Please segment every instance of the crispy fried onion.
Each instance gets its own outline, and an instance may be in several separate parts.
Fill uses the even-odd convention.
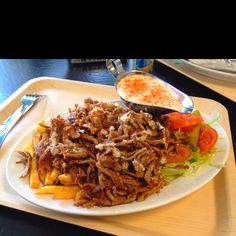
[[[30,170],[32,157],[30,153],[26,151],[17,151],[20,156],[21,159],[15,163],[23,163],[24,165],[24,169],[22,173],[21,173],[19,177],[21,178],[25,177],[29,174]]]
[[[142,201],[150,195],[157,193],[167,184],[161,174],[160,169],[166,162],[166,157],[169,151],[171,151],[176,143],[182,142],[183,137],[177,133],[172,133],[160,124],[158,120],[153,118],[150,114],[141,111],[137,113],[131,110],[112,104],[102,102],[94,101],[89,98],[84,101],[84,108],[76,105],[74,109],[69,109],[69,113],[51,119],[50,125],[46,126],[39,143],[35,148],[35,155],[37,159],[38,169],[40,176],[55,168],[62,174],[70,174],[73,180],[73,184],[79,185],[79,190],[76,195],[75,200],[75,205],[89,208],[96,206],[102,207],[128,203],[135,201]],[[58,178],[53,184],[62,184]],[[40,177],[42,182],[44,177]]]

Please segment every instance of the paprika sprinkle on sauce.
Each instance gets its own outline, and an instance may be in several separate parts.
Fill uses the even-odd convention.
[[[129,75],[121,79],[117,85],[117,90],[120,96],[126,100],[135,103],[147,105],[151,105],[164,107],[176,110],[181,110],[182,106],[181,102],[177,94],[169,87],[165,83],[150,76],[142,75],[134,74],[136,75]]]

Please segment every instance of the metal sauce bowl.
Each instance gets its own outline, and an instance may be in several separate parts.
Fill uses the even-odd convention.
[[[106,65],[109,72],[114,76],[116,80],[115,84],[116,90],[121,99],[127,107],[137,112],[141,110],[145,111],[152,114],[156,116],[161,116],[159,115],[167,113],[171,112],[176,111],[183,113],[191,113],[194,107],[193,101],[192,100],[189,96],[168,83],[149,73],[137,70],[124,71],[121,61],[118,59],[107,59],[106,61]],[[135,103],[123,98],[119,92],[117,88],[118,83],[124,78],[130,75],[134,75],[135,74],[142,75],[154,78],[162,82],[177,95],[181,104],[182,105],[180,110],[176,110],[168,107],[151,105],[141,104]]]

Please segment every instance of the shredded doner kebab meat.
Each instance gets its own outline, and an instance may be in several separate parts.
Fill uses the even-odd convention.
[[[135,201],[142,201],[150,195],[159,192],[167,183],[162,176],[160,170],[161,166],[166,163],[166,157],[169,151],[171,151],[176,143],[181,142],[182,137],[176,133],[172,134],[155,119],[150,114],[142,112],[137,113],[133,111],[113,104],[95,101],[89,98],[85,100],[84,107],[76,106],[65,115],[60,115],[51,119],[50,126],[45,126],[40,141],[35,148],[35,155],[37,159],[39,176],[43,183],[47,172],[55,168],[62,174],[69,174],[72,178],[72,184],[80,186],[75,198],[75,205],[84,207],[105,206],[110,206],[128,203]],[[58,178],[53,184],[63,185]]]

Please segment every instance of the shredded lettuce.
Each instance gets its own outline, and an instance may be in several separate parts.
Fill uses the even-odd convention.
[[[220,115],[217,116],[213,119],[206,122],[205,123],[211,126],[218,122],[220,119]]]
[[[181,176],[193,176],[198,174],[208,166],[212,166],[216,168],[220,168],[224,167],[221,165],[217,165],[213,164],[213,156],[216,152],[216,148],[214,148],[208,153],[204,155],[200,155],[199,148],[194,145],[193,146],[192,151],[192,155],[189,159],[184,162],[180,163],[168,163],[161,168],[161,172],[163,176],[167,181],[171,181]],[[211,126],[213,125],[220,120],[220,115],[218,115],[212,119],[204,123],[207,124]],[[180,164],[189,167],[185,169],[177,168],[176,167],[176,166]],[[218,138],[220,139],[223,137],[219,136]],[[200,114],[199,111],[194,111]]]
[[[208,154],[204,155],[201,156],[199,150],[194,151],[193,150],[192,155],[189,159],[184,162],[180,163],[168,163],[164,166],[162,167],[161,172],[163,176],[168,182],[173,180],[181,176],[193,176],[199,174],[205,167],[209,166],[213,166],[217,168],[221,168],[223,166],[217,166],[212,164],[212,158],[216,151],[216,149],[212,149]],[[175,167],[178,165],[180,164],[186,166],[188,166],[188,169],[179,169]]]

